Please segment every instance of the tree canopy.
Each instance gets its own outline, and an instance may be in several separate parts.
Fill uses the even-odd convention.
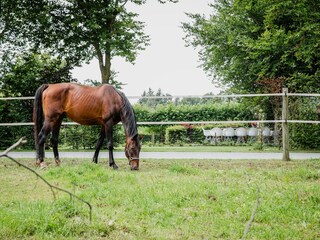
[[[144,49],[148,44],[149,38],[144,32],[144,24],[136,19],[137,14],[126,10],[126,3],[142,5],[146,0],[59,0],[55,1],[45,0],[36,1],[26,0],[2,0],[1,4],[0,27],[0,39],[3,51],[7,43],[11,45],[10,49],[22,47],[34,52],[46,51],[55,56],[57,55],[65,59],[68,64],[74,66],[90,60],[94,57],[98,57],[101,74],[102,83],[108,83],[111,75],[111,59],[115,56],[119,56],[123,57],[130,62],[134,62],[139,51]]]
[[[208,17],[197,14],[189,14],[193,23],[184,23],[183,28],[186,33],[186,43],[200,49],[199,54],[204,70],[213,76],[214,81],[237,91],[255,92],[261,89],[259,81],[268,79],[269,81],[284,79],[282,86],[290,87],[290,91],[306,91],[315,92],[320,90],[320,46],[319,42],[320,36],[320,1],[302,0],[297,1],[287,0],[218,0],[211,4],[212,14]]]

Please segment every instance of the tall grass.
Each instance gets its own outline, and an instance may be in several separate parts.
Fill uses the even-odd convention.
[[[170,239],[241,239],[258,197],[260,197],[260,203],[255,213],[255,217],[246,239],[320,239],[320,160],[312,160],[288,162],[259,160],[251,161],[181,160],[146,160],[142,162],[140,172],[131,172],[125,160],[116,161],[121,169],[117,171],[108,168],[106,162],[95,165],[83,160],[68,160],[59,168],[53,166],[44,171],[38,171],[51,183],[69,190],[93,204],[93,223],[88,221],[88,209],[81,202],[70,200],[69,196],[58,192],[58,198],[54,201],[51,192],[42,182],[30,173],[4,159],[0,159],[0,196],[0,239]],[[34,163],[30,160],[22,160],[30,166]]]

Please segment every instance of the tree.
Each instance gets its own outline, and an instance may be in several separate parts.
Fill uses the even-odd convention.
[[[214,98],[210,97],[215,95],[215,94],[211,92],[205,94],[201,97],[197,98],[193,97],[187,98],[186,97],[182,98],[176,98],[175,100],[175,104],[178,105],[187,105],[192,106],[190,105],[208,104],[214,104],[219,102],[221,103],[225,100],[223,100],[219,98]]]
[[[149,98],[143,98],[139,99],[138,103],[153,108],[157,106],[158,105],[163,105],[168,103],[172,101],[172,98],[170,94],[164,94],[161,89],[158,89],[156,93],[150,88],[149,87],[148,92],[144,91],[142,95],[142,97],[151,97]],[[155,98],[152,98],[153,97]],[[161,98],[162,97],[164,98]]]
[[[41,55],[33,54],[26,54],[16,59],[15,63],[10,63],[5,67],[0,69],[0,87],[1,97],[34,96],[35,90],[43,83],[69,82],[73,80],[70,73],[68,65],[62,60],[58,58],[53,58],[45,54]],[[25,122],[32,122],[33,100],[29,100],[20,100],[0,101],[0,123]],[[26,136],[28,141],[27,147],[33,146],[33,126],[20,128],[22,126],[15,127],[12,126],[8,127],[0,127],[0,136],[7,136],[0,140],[0,147],[4,147],[9,145],[18,139],[22,136]]]
[[[186,35],[186,42],[195,47],[201,47],[199,55],[207,72],[216,76],[215,81],[228,86],[235,92],[255,92],[280,93],[284,86],[288,87],[290,92],[320,92],[320,47],[319,43],[320,33],[320,1],[302,0],[298,1],[286,0],[219,0],[212,4],[213,13],[209,18],[199,15],[188,15],[193,19],[193,23],[183,25]],[[275,97],[266,99],[262,103],[261,99],[248,101],[246,105],[255,104],[264,109],[268,119],[279,119],[281,100]],[[292,103],[292,113],[297,112],[301,103]],[[303,132],[308,132],[303,126],[299,125]],[[277,133],[277,123],[274,128]],[[292,135],[298,135],[297,131]]]
[[[89,61],[95,56],[99,61],[102,83],[108,83],[111,75],[111,57],[118,56],[124,57],[128,62],[134,62],[139,51],[144,49],[148,44],[149,38],[143,31],[145,25],[141,22],[136,20],[137,14],[127,11],[126,4],[129,2],[140,5],[146,2],[143,0],[59,0],[55,1],[45,0],[38,1],[24,0],[5,0],[1,3],[0,30],[0,39],[3,46],[5,42],[17,46],[22,45],[26,46],[34,52],[47,51],[54,55],[62,56],[68,64],[72,66],[81,64],[84,61]],[[21,43],[25,40],[26,44]]]
[[[318,43],[320,36],[320,2],[311,0],[294,1],[290,0],[219,0],[212,4],[213,14],[207,18],[198,14],[188,14],[194,22],[183,24],[183,28],[186,33],[186,42],[195,48],[200,47],[199,55],[205,70],[214,77],[214,80],[238,92],[258,92],[261,88],[257,81],[266,78],[276,80],[280,78],[284,78],[283,86],[289,87],[290,91],[309,91],[314,92],[320,90],[320,48]]]

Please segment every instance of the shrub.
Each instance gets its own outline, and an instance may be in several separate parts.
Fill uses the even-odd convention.
[[[166,128],[165,141],[166,144],[174,144],[178,142],[183,143],[190,141],[187,138],[187,132],[185,127],[183,126],[171,126]]]
[[[319,148],[320,144],[320,128],[318,124],[308,124],[297,123],[293,124],[289,124],[290,140],[290,144],[292,148],[301,149],[315,149]],[[289,106],[291,110],[290,113],[292,119],[307,120],[319,120],[316,112],[316,108],[319,104],[319,100],[316,98],[306,99],[308,98],[300,98],[295,101]]]

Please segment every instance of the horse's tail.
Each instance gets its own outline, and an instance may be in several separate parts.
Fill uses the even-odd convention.
[[[34,105],[33,113],[34,131],[34,139],[36,147],[37,149],[38,143],[38,137],[43,125],[44,120],[44,116],[42,104],[42,97],[44,90],[48,88],[49,85],[47,84],[42,84],[37,90],[35,94]]]

